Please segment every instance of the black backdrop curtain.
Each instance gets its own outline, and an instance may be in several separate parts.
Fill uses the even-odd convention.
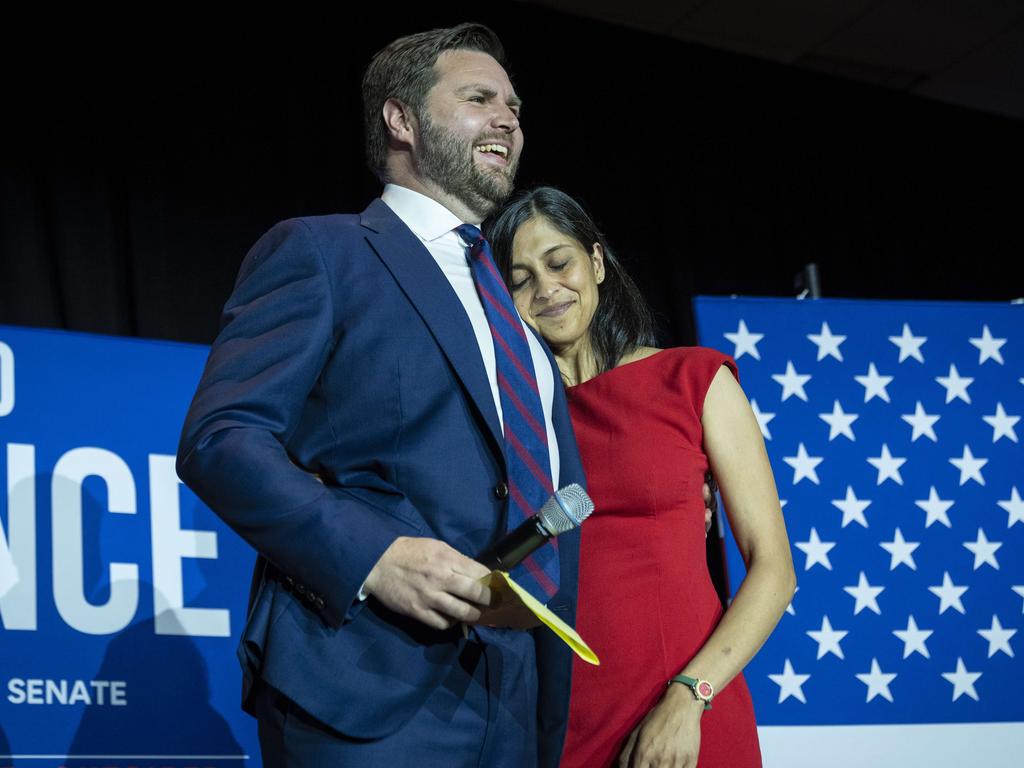
[[[695,339],[688,301],[693,293],[791,295],[793,275],[809,260],[820,264],[826,296],[1006,300],[1022,294],[1024,239],[1016,194],[1024,169],[1021,123],[527,6],[503,3],[499,14],[466,4],[449,4],[443,11],[371,8],[355,19],[343,10],[277,10],[247,15],[126,16],[119,14],[13,20],[6,29],[0,224],[0,322],[209,343],[238,265],[250,244],[276,220],[302,214],[360,210],[379,189],[362,161],[359,79],[370,54],[399,34],[474,18],[491,25],[503,36],[524,107],[526,146],[520,182],[556,184],[585,199],[660,315],[667,343],[690,343]]]

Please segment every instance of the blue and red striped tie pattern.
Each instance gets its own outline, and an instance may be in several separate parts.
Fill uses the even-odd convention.
[[[532,357],[525,330],[509,293],[494,263],[489,244],[477,227],[464,223],[455,230],[467,245],[470,266],[493,338],[499,391],[504,425],[505,449],[510,503],[507,528],[511,531],[535,513],[553,494],[546,426]],[[541,547],[512,571],[513,578],[544,604],[557,592],[559,583],[559,565],[556,540],[552,539],[550,544]]]

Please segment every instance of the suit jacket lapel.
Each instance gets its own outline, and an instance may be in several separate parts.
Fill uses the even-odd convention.
[[[486,423],[497,452],[503,456],[503,440],[489,382],[472,326],[455,291],[422,243],[384,202],[376,198],[361,216],[361,224],[368,229],[367,240],[425,322]]]

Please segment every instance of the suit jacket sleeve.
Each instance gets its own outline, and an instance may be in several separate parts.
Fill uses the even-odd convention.
[[[279,223],[258,241],[244,261],[234,290],[224,309],[221,331],[214,344],[184,426],[178,453],[178,475],[221,517],[271,563],[315,594],[314,602],[330,623],[339,625],[371,568],[396,537],[410,533],[389,510],[408,502],[397,490],[391,494],[326,486],[293,464],[285,447],[334,347],[336,330],[334,296],[323,257],[307,224],[298,219]]]

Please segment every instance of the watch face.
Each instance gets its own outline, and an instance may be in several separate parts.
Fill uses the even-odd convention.
[[[703,699],[710,699],[713,694],[713,686],[707,681],[699,681],[696,687],[697,692]]]

